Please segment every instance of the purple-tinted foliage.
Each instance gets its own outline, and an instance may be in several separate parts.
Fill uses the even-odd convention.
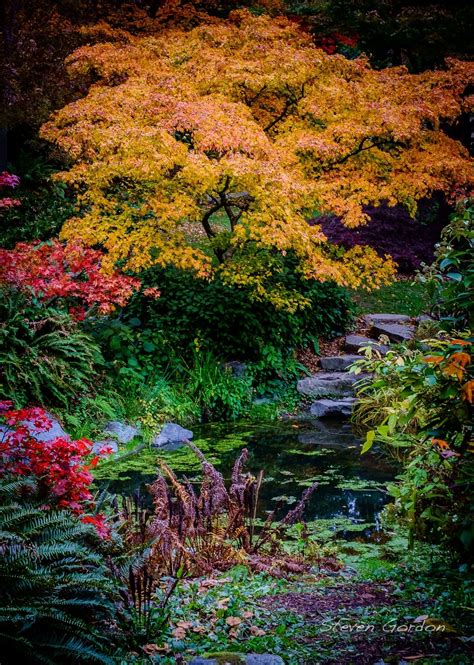
[[[385,205],[378,207],[365,206],[364,210],[370,216],[370,220],[366,225],[351,229],[344,226],[337,216],[325,215],[310,220],[309,224],[319,224],[330,242],[344,247],[348,249],[356,245],[368,245],[375,249],[380,256],[391,255],[398,265],[398,272],[411,275],[423,263],[432,263],[434,256],[434,246],[439,240],[442,228],[446,225],[450,211],[449,207],[440,197],[431,199],[421,201],[416,219],[412,219],[404,206],[399,205],[392,207]]]

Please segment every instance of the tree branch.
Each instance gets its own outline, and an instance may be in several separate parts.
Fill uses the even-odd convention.
[[[210,224],[210,217],[216,212],[222,208],[222,202],[218,202],[208,210],[206,212],[201,220],[201,223],[207,235],[208,239],[212,239],[216,235]]]
[[[364,137],[356,148],[339,159],[329,163],[324,168],[325,171],[337,165],[345,163],[349,159],[363,152],[374,148],[389,147],[397,148],[401,145],[400,142],[395,141],[391,141],[387,139],[382,139],[379,141],[373,141],[368,145],[363,145],[368,141],[370,137]]]
[[[287,98],[282,112],[263,129],[266,133],[287,116],[292,107],[296,106],[305,96],[305,86],[304,82],[301,86],[301,90],[299,94],[295,94],[288,86],[286,86],[289,94],[288,98]]]

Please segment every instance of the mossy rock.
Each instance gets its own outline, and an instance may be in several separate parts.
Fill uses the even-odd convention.
[[[278,656],[270,654],[244,654],[232,652],[221,652],[217,653],[209,653],[202,657],[197,657],[192,660],[189,665],[284,665],[284,661]]]
[[[229,652],[221,652],[219,653],[215,653],[207,654],[206,657],[215,661],[216,665],[245,665],[246,661],[246,655],[244,654]]]

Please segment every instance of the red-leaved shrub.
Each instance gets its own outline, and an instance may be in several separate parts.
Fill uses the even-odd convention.
[[[92,443],[86,439],[73,440],[68,437],[59,437],[48,440],[38,440],[38,434],[51,430],[52,422],[47,413],[40,406],[13,410],[11,402],[4,401],[0,403],[0,419],[2,423],[0,431],[0,478],[6,476],[20,476],[34,479],[36,496],[44,503],[45,510],[52,507],[67,509],[80,517],[83,522],[94,525],[100,537],[105,538],[109,534],[104,516],[99,514],[93,515],[94,503],[90,488],[93,478],[89,469],[97,463],[97,457],[87,460],[92,450]]]
[[[138,279],[115,272],[108,274],[102,271],[103,252],[88,248],[77,242],[73,242],[66,245],[55,239],[46,243],[36,242],[29,243],[21,242],[12,250],[0,249],[0,283],[9,284],[22,291],[32,293],[41,300],[49,303],[58,299],[64,300],[68,306],[70,314],[80,321],[93,309],[101,314],[108,314],[117,306],[124,306],[135,291],[139,289],[141,283]]]
[[[5,187],[14,188],[19,185],[20,181],[19,177],[5,171],[0,174],[0,189]],[[21,203],[18,199],[14,199],[10,197],[4,197],[0,199],[0,210],[3,208],[8,208],[15,207],[21,205]]]
[[[312,219],[309,224],[320,224],[324,233],[330,242],[349,249],[357,245],[369,245],[381,256],[390,255],[397,264],[399,273],[411,274],[421,267],[421,263],[429,264],[433,261],[435,245],[440,239],[441,231],[449,218],[449,208],[443,200],[430,201],[425,200],[420,203],[417,219],[412,219],[406,209],[400,205],[390,207],[386,205],[377,207],[365,206],[365,212],[371,217],[367,224],[354,228],[347,228],[337,216],[327,215]]]

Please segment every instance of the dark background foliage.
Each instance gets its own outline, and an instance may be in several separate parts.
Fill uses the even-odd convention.
[[[357,37],[357,49],[354,54],[365,52],[375,67],[406,65],[413,71],[420,71],[442,65],[447,56],[465,57],[474,54],[474,4],[469,0],[451,0],[443,2],[427,0],[286,0],[285,4],[289,13],[300,19],[314,35],[316,41],[328,36],[336,37],[336,47],[338,35]],[[341,41],[338,50],[344,51],[344,42]]]
[[[406,208],[400,205],[392,207],[385,205],[378,207],[367,206],[364,211],[370,216],[370,220],[366,225],[351,229],[344,226],[338,217],[329,215],[314,218],[310,223],[320,224],[329,241],[348,249],[356,245],[368,245],[375,249],[380,256],[388,254],[397,262],[399,273],[410,274],[420,267],[421,263],[429,263],[433,260],[435,247],[440,238],[441,231],[447,222],[450,208],[440,196],[430,200],[425,200],[420,203],[418,213],[415,219],[411,218]]]

